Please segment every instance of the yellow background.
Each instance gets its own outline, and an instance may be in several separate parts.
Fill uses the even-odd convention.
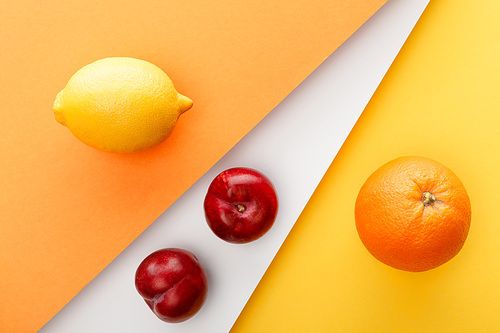
[[[500,92],[500,0],[431,0],[428,7],[330,168],[233,328],[231,333],[260,332],[500,332]],[[377,261],[365,250],[356,233],[353,212],[358,190],[369,175],[385,162],[404,155],[417,155],[432,158],[451,168],[463,181],[471,198],[472,208],[472,222],[469,236],[463,249],[453,260],[438,268],[424,273],[411,273],[395,270]]]

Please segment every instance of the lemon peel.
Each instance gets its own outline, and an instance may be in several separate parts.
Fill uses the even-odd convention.
[[[169,77],[158,67],[146,61],[127,57],[112,57],[99,60],[83,67],[72,76],[63,90],[57,94],[53,107],[56,121],[65,126],[72,132],[74,136],[87,145],[103,151],[122,153],[131,153],[145,150],[154,147],[167,139],[172,132],[180,115],[191,108],[193,104],[192,100],[185,96],[178,93]]]

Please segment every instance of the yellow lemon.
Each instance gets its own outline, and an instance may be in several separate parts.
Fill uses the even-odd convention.
[[[99,60],[82,68],[71,77],[66,86],[57,96],[53,108],[56,120],[67,127],[79,140],[92,147],[105,151],[124,153],[130,153],[145,150],[161,143],[171,134],[180,114],[190,109],[193,103],[190,99],[178,93],[169,77],[158,67],[146,61],[132,58],[120,57],[113,57]]]

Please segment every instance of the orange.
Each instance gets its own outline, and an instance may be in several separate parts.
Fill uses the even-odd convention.
[[[471,219],[471,207],[469,197],[464,186],[460,180],[451,170],[439,163],[430,159],[419,157],[400,157],[384,165],[370,175],[360,190],[355,205],[355,218],[357,231],[362,242],[369,252],[378,260],[394,268],[407,271],[418,272],[433,269],[447,262],[460,252],[465,242],[469,231]]]

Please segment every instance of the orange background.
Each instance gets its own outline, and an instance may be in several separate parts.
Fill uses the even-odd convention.
[[[103,1],[97,2],[24,0],[0,3],[0,54],[1,100],[0,217],[2,225],[0,235],[0,332],[33,332],[44,324],[186,190],[381,6],[386,0],[342,0],[319,2],[312,5],[310,1],[229,1]],[[55,97],[73,73],[86,64],[108,56],[130,56],[150,61],[166,71],[180,92],[194,100],[194,107],[182,116],[174,132],[167,142],[150,151],[132,155],[121,155],[99,152],[82,144],[65,128],[56,123],[51,108]]]

